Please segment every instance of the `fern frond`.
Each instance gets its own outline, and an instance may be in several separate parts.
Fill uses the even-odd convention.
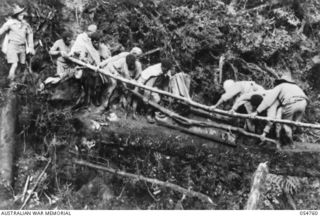
[[[301,182],[299,178],[297,177],[289,176],[285,176],[272,174],[268,174],[267,179],[268,182],[272,185],[272,184],[276,185],[276,187],[292,195],[298,191],[298,190],[301,186]]]
[[[289,177],[285,177],[284,180],[285,185],[283,186],[283,190],[286,192],[290,193],[291,195],[295,193],[300,188],[301,184],[300,179],[296,177],[288,176]]]

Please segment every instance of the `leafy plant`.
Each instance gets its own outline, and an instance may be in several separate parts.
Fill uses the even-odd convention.
[[[299,178],[298,177],[288,176],[278,175],[272,174],[268,174],[267,178],[267,182],[269,182],[269,184],[274,184],[280,189],[285,192],[290,193],[292,196],[295,192],[296,194],[298,190],[301,186],[301,182]]]

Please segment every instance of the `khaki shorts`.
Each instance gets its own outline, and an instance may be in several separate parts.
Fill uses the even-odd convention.
[[[9,42],[6,55],[7,57],[7,62],[11,64],[20,62],[21,64],[25,64],[26,62],[26,46],[24,45],[19,45],[12,43]]]

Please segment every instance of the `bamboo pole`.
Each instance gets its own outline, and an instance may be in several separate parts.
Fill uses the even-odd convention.
[[[253,176],[252,185],[251,189],[247,203],[245,207],[246,210],[253,210],[257,209],[259,204],[261,192],[266,178],[268,173],[268,168],[267,163],[260,163],[256,171]]]
[[[256,120],[267,121],[284,124],[292,125],[300,127],[319,129],[320,129],[320,124],[312,124],[300,122],[296,122],[288,120],[276,119],[269,119],[271,118],[257,116],[253,117],[251,115],[245,114],[234,113],[230,113],[227,111],[222,110],[218,109],[212,109],[208,106],[198,103],[187,98],[164,91],[151,87],[141,84],[133,80],[129,80],[127,79],[110,73],[105,70],[99,68],[90,64],[85,63],[75,58],[71,57],[66,57],[66,58],[75,63],[88,68],[94,71],[100,72],[101,73],[107,76],[122,82],[133,85],[137,87],[141,88],[167,96],[185,102],[189,105],[198,108],[211,112],[228,116],[239,118],[249,119]]]
[[[203,193],[192,191],[194,190],[187,189],[172,183],[161,181],[157,179],[148,178],[141,175],[138,175],[121,171],[106,167],[93,164],[89,162],[82,160],[74,160],[73,162],[78,165],[85,166],[95,169],[100,170],[118,175],[135,179],[142,181],[148,182],[154,184],[160,185],[164,187],[170,188],[181,193],[192,197],[196,197],[202,200],[203,201],[208,202],[211,204],[215,205],[211,198],[206,195],[202,194]]]

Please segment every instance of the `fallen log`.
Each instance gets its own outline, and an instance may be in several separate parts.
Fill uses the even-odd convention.
[[[16,139],[16,134],[17,108],[17,99],[15,94],[10,88],[5,95],[5,100],[2,105],[0,109],[0,207],[4,206],[8,199],[12,199],[12,194],[11,190],[13,174],[13,167],[14,155]]]
[[[313,153],[318,152],[319,154],[320,150],[320,144],[306,143],[298,142],[294,142],[294,146],[293,148],[289,147],[284,147],[280,150],[283,152],[291,153],[308,152]]]
[[[157,123],[163,126],[177,130],[178,130],[185,133],[197,136],[201,138],[207,139],[207,140],[219,142],[219,143],[227,145],[232,147],[236,147],[236,144],[233,142],[225,140],[222,139],[212,135],[206,134],[189,129],[168,123],[167,122],[157,121]]]
[[[191,100],[187,98],[170,93],[166,91],[159,90],[159,89],[147,86],[139,83],[133,80],[129,80],[119,76],[111,74],[105,70],[101,69],[100,68],[83,62],[75,58],[71,57],[67,57],[69,60],[77,64],[98,72],[103,74],[107,76],[122,82],[133,85],[136,87],[142,88],[150,91],[154,92],[185,102],[189,105],[198,108],[211,112],[228,116],[247,119],[266,121],[268,121],[276,123],[286,124],[294,126],[303,127],[307,128],[320,129],[320,125],[318,124],[312,124],[300,122],[296,122],[288,120],[276,119],[272,119],[265,117],[256,116],[254,117],[250,115],[246,114],[232,113],[218,109],[213,109],[209,106],[204,105]]]
[[[261,139],[260,135],[248,132],[241,128],[232,126],[225,124],[213,122],[205,122],[186,118],[181,116],[176,113],[169,110],[153,102],[149,101],[149,105],[162,112],[180,124],[180,126],[175,125],[166,123],[158,122],[163,126],[168,127],[179,131],[185,133],[185,135],[192,135],[214,142],[215,144],[233,146],[235,145],[234,141],[230,141],[222,139],[225,134],[229,132],[236,133],[249,137],[260,140]],[[280,148],[279,142],[273,139],[265,138],[263,142],[267,142],[265,147],[269,149],[277,150],[278,152],[287,153],[298,153],[305,152],[316,153],[320,152],[320,144],[315,144],[303,143],[295,142],[295,148],[287,147]],[[114,124],[114,126],[110,127],[110,133],[115,132],[122,132],[124,133],[129,130],[132,130],[127,123],[122,125],[123,126],[118,126],[118,124]],[[79,116],[78,121],[82,123],[83,127],[84,134],[91,134],[85,132],[93,127],[89,126],[85,126],[91,123],[91,122],[87,116]],[[154,126],[148,128],[144,126],[141,130],[147,134],[145,135],[151,135],[150,132]],[[209,129],[217,129],[213,131],[219,132],[218,135],[214,135],[209,132],[205,132]],[[134,91],[130,90],[132,93],[138,97],[143,98],[142,95]],[[200,128],[202,130],[196,130],[196,128]],[[155,133],[158,129],[154,129]],[[222,129],[225,133],[221,133]],[[136,128],[133,125],[132,128]],[[273,146],[269,146],[270,143]],[[260,148],[264,149],[263,147]]]
[[[207,202],[211,204],[216,205],[212,200],[210,197],[199,192],[196,192],[190,189],[187,189],[175,184],[167,182],[161,181],[157,179],[148,178],[141,175],[138,175],[117,170],[110,168],[97,165],[91,163],[83,160],[74,160],[73,162],[78,165],[85,166],[95,169],[100,170],[122,176],[134,179],[141,181],[143,181],[162,186],[168,188],[173,189],[171,190],[177,191],[185,195],[192,197],[196,197],[205,202]]]
[[[150,101],[146,102],[151,106],[177,121],[179,123],[185,126],[196,126],[208,128],[212,127],[215,128],[225,130],[230,132],[230,131],[242,134],[243,135],[254,138],[259,139],[261,138],[260,135],[248,132],[241,128],[236,127],[229,125],[212,122],[205,122],[189,119],[181,116],[176,113],[165,108],[154,102]],[[265,141],[270,142],[274,144],[278,147],[279,145],[278,141],[272,139],[266,138],[265,137]],[[133,90],[129,90],[131,93],[140,98],[143,99],[143,96],[137,92]]]
[[[261,161],[270,161],[270,171],[275,174],[287,174],[291,176],[308,177],[320,177],[320,172],[319,152],[298,152],[294,150],[290,151],[288,147],[280,151],[274,148],[273,144],[267,143],[261,145],[257,145],[257,140],[246,136],[237,138],[234,143],[238,146],[234,147],[211,140],[204,139],[198,135],[194,136],[187,133],[178,131],[178,130],[147,123],[146,120],[138,116],[138,120],[125,119],[120,112],[116,114],[121,118],[116,122],[108,122],[108,125],[102,125],[101,129],[95,132],[94,127],[89,126],[92,122],[89,116],[81,115],[76,119],[83,124],[77,124],[75,132],[79,133],[80,138],[84,137],[90,141],[95,141],[96,147],[96,151],[100,153],[99,157],[108,158],[110,150],[125,152],[133,150],[148,150],[160,153],[167,156],[178,157],[187,161],[190,160],[188,156],[193,156],[197,153],[204,153],[203,159],[211,158],[209,156],[222,156],[226,153],[231,153],[235,158],[243,156],[246,153],[250,153],[253,159],[257,158]],[[216,138],[223,138],[226,133],[224,130],[210,128],[209,133],[215,135]],[[202,131],[195,130],[202,127],[190,127],[191,130],[202,133],[207,133],[207,128]],[[246,161],[239,160],[239,164],[244,164],[251,159],[251,157]]]
[[[218,121],[223,123],[232,124],[232,123],[234,120],[234,118],[232,117],[222,115],[214,113],[212,113],[205,111],[201,109],[193,108],[189,109],[191,110],[192,114],[194,114],[200,117],[209,118],[211,120]]]
[[[147,123],[146,120],[137,120],[125,119],[123,114],[118,115],[124,117],[115,122],[108,122],[108,126],[104,126],[99,130],[94,130],[95,128],[92,123],[90,115],[82,114],[75,117],[72,123],[79,135],[79,137],[85,137],[89,140],[95,140],[97,145],[101,144],[101,149],[106,149],[114,147],[118,149],[119,147],[126,148],[130,147],[135,148],[145,147],[145,148],[161,152],[168,155],[179,155],[183,153],[182,151],[192,154],[194,149],[202,149],[202,145],[205,144],[208,148],[216,150],[221,149],[224,151],[231,148],[228,146],[223,143],[216,141],[220,138],[223,138],[221,131],[217,130],[215,137],[195,135],[185,132],[181,133],[178,129],[174,130],[170,128],[159,125],[151,124]]]

